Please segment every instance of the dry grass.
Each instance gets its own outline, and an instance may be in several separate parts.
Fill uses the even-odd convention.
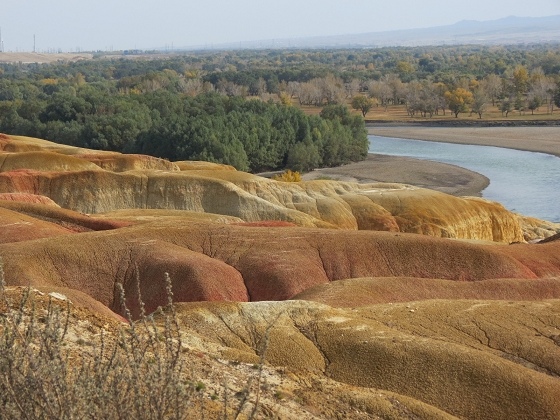
[[[185,379],[184,361],[181,355],[182,348],[178,327],[175,321],[170,288],[168,292],[171,308],[167,313],[165,328],[159,329],[144,312],[139,321],[130,323],[115,334],[103,332],[86,339],[75,335],[69,301],[64,305],[49,296],[47,300],[34,298],[31,289],[22,289],[19,301],[14,301],[4,292],[3,277],[1,294],[3,310],[0,350],[1,395],[4,418],[46,418],[50,419],[73,418],[185,418],[194,409],[191,400],[198,389]]]
[[[507,117],[503,115],[497,106],[489,106],[480,119],[477,114],[468,112],[459,114],[457,119],[449,110],[442,114],[424,117],[420,116],[410,117],[407,112],[405,105],[393,105],[386,108],[381,106],[372,108],[365,116],[365,120],[380,121],[391,121],[422,122],[445,121],[451,122],[458,121],[494,121],[498,120],[513,121],[524,121],[557,120],[560,118],[560,109],[555,109],[552,113],[548,112],[547,107],[543,106],[536,110],[533,115],[530,111],[521,112],[517,111],[510,112]],[[319,115],[323,107],[311,106],[300,106],[296,100],[293,105],[299,107],[306,115]],[[357,115],[361,115],[361,111],[353,110],[348,101],[348,106],[351,111]]]
[[[126,326],[93,330],[97,333],[87,334],[78,328],[83,321],[78,321],[71,310],[70,302],[62,296],[52,293],[47,296],[35,289],[23,288],[6,290],[3,269],[0,263],[0,403],[2,407],[0,419],[72,419],[77,418],[136,419],[180,419],[205,417],[205,404],[202,395],[206,387],[203,381],[194,381],[187,371],[187,352],[183,345],[172,298],[171,281],[166,275],[168,303],[165,310],[159,309],[158,322],[146,314],[140,297],[140,319],[134,322],[127,307],[123,286],[118,287],[128,321]],[[259,368],[241,393],[237,407],[229,407],[225,391],[221,418],[254,418],[259,411],[258,394],[266,344],[264,343]],[[251,387],[251,382],[257,380],[257,387]],[[251,395],[256,388],[256,396]]]

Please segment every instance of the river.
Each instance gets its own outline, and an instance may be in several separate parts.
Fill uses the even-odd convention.
[[[490,184],[482,193],[482,197],[499,202],[511,211],[553,222],[560,222],[560,158],[552,155],[496,147],[456,144],[416,140],[409,140],[370,135],[370,153],[409,157],[452,164],[483,174],[490,180]]]

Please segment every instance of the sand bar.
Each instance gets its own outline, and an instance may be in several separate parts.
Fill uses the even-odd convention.
[[[370,182],[397,182],[432,189],[459,196],[478,195],[488,186],[489,181],[485,176],[457,166],[409,158],[370,154],[366,160],[334,168],[319,169],[304,175],[305,180],[325,178],[365,183]],[[492,146],[547,153],[560,156],[560,126],[502,127],[435,127],[431,126],[382,124],[368,126],[369,134],[389,137]]]
[[[453,165],[404,157],[370,154],[366,160],[338,167],[318,169],[303,175],[303,180],[322,179],[329,179],[365,183],[376,182],[399,183],[437,190],[449,194],[459,196],[480,196],[481,191],[485,189],[489,183],[488,178],[478,173]]]

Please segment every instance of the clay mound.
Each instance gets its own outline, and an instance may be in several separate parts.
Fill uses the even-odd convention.
[[[104,220],[115,220],[139,223],[168,220],[172,220],[179,224],[194,222],[211,222],[223,224],[240,224],[244,223],[241,219],[236,217],[210,213],[203,213],[184,210],[147,209],[146,209],[125,209],[121,210],[116,210],[111,212],[94,215],[94,218]]]
[[[524,240],[527,242],[538,242],[544,238],[558,236],[560,233],[560,223],[554,223],[537,219],[530,217],[524,216],[520,216],[520,221],[523,232]]]
[[[384,390],[407,396],[461,418],[555,418],[560,416],[560,382],[556,376],[560,373],[559,320],[560,300],[552,300],[541,303],[482,301],[431,301],[408,304],[378,305],[355,310],[334,309],[328,306],[310,302],[278,302],[177,305],[182,328],[215,344],[224,358],[257,363],[257,352],[265,336],[268,344],[266,358],[271,364],[305,372],[322,372],[332,379],[352,385],[369,388],[373,391]]]
[[[370,420],[373,414],[387,418],[399,418],[403,413],[429,419],[456,419],[437,408],[406,396],[378,389],[360,388],[331,380],[319,372],[297,371],[265,364],[256,369],[256,365],[251,365],[234,360],[225,361],[214,342],[187,329],[181,338],[182,348],[179,356],[183,363],[182,378],[185,382],[194,383],[200,381],[205,388],[197,392],[196,399],[192,402],[192,412],[187,414],[188,418],[223,418],[225,407],[229,406],[229,411],[233,417],[238,406],[237,397],[227,405],[224,395],[224,378],[227,378],[228,395],[241,395],[250,382],[255,384],[256,374],[263,380],[258,392],[259,406],[256,418],[269,417],[274,413],[281,413],[282,418],[289,419],[314,420],[339,417],[361,420]],[[64,351],[71,361],[84,358],[92,363],[99,346],[104,345],[107,349],[125,327],[120,318],[115,319],[113,314],[103,314],[89,307],[86,295],[82,301],[79,292],[68,289],[59,289],[55,292],[23,288],[8,288],[4,293],[0,292],[0,314],[5,312],[5,298],[17,312],[22,296],[28,292],[26,311],[43,314],[50,310],[60,311],[69,317],[64,344]],[[137,325],[135,332],[140,338],[145,331],[142,325]],[[204,412],[196,403],[204,399]],[[251,391],[249,399],[253,399],[257,391]],[[245,413],[252,409],[250,404]]]
[[[179,167],[173,163],[166,160],[145,155],[127,154],[115,154],[111,155],[103,154],[96,154],[90,153],[88,154],[80,154],[74,155],[75,158],[79,158],[83,160],[91,162],[105,170],[116,172],[123,172],[133,170],[153,170],[174,171],[178,171]]]
[[[88,150],[72,146],[64,145],[41,139],[32,137],[9,135],[7,139],[1,140],[0,138],[0,150],[7,152],[14,152],[12,153],[35,151],[45,151],[54,152],[66,155],[72,155],[86,152]],[[114,152],[105,152],[99,151],[98,153],[116,153]]]
[[[281,221],[268,221],[264,220],[266,221],[252,222],[245,222],[233,223],[233,224],[238,226],[259,227],[266,227],[270,228],[281,227],[295,227],[296,225],[292,223]]]
[[[558,241],[560,240],[560,233],[558,233],[554,235],[540,241],[540,243],[545,243],[549,242]]]
[[[62,287],[39,287],[33,290],[41,293],[46,297],[50,297],[60,303],[69,302],[73,310],[78,310],[89,319],[93,317],[102,317],[102,319],[110,319],[119,322],[128,322],[126,319],[112,311],[104,305],[94,299],[90,296],[78,290]],[[8,288],[8,294],[10,294],[10,290]],[[22,286],[20,289],[24,289]]]
[[[560,278],[534,279],[530,280],[510,279],[492,279],[473,282],[404,277],[379,277],[377,278],[357,278],[332,282],[310,288],[297,295],[293,299],[319,302],[335,307],[357,307],[383,303],[416,301],[437,299],[518,300],[532,301],[550,299],[560,299]]]
[[[0,133],[0,151],[9,152],[20,152],[35,151],[42,150],[41,146],[26,143],[22,142],[14,141],[13,137],[2,133]]]
[[[83,234],[75,241],[57,241],[53,238],[49,241],[20,243],[22,247],[12,244],[9,248],[0,250],[8,284],[21,285],[67,287],[83,291],[111,309],[124,315],[121,304],[121,297],[115,283],[123,284],[128,305],[137,317],[138,311],[137,281],[140,285],[141,295],[149,312],[153,312],[156,308],[167,304],[165,273],[169,273],[173,286],[174,300],[179,301],[199,301],[224,300],[247,301],[249,297],[241,275],[236,269],[219,260],[211,258],[201,253],[155,239],[142,239],[118,236],[102,242],[89,240],[91,235]],[[18,263],[16,252],[23,252],[26,258]],[[35,256],[31,257],[28,252],[35,252]]]
[[[172,282],[173,297],[178,301],[248,301],[249,297],[241,274],[232,267],[218,260],[197,252],[165,242],[155,240],[148,242],[135,242],[129,249],[129,259],[127,267],[120,267],[123,276],[117,280],[123,285],[127,304],[135,319],[139,316],[138,286],[147,313],[152,313],[160,306],[164,306],[167,300],[166,283],[167,274]],[[116,295],[111,306],[118,313],[124,313],[119,301],[120,296]]]
[[[65,171],[100,170],[99,166],[82,159],[57,153],[42,151],[26,152],[8,154],[0,154],[0,172],[5,172],[14,171],[22,169],[38,171],[57,171],[55,172]]]
[[[105,171],[88,171],[77,173],[48,173],[25,171],[18,171],[0,174],[0,192],[21,192],[46,195],[51,198],[62,207],[85,213],[105,213],[113,210],[143,208],[185,210],[238,217],[246,221],[273,220],[287,220],[302,226],[334,227],[333,225],[294,209],[288,208],[280,203],[269,202],[244,190],[229,182],[197,175],[192,171],[183,172],[131,171],[123,173],[116,173]]]
[[[558,233],[560,226],[514,215],[499,204],[476,198],[460,198],[433,191],[400,184],[373,183],[363,184],[322,180],[292,183],[279,182],[235,170],[229,166],[204,162],[171,162],[147,156],[87,150],[27,137],[5,136],[4,143],[23,148],[38,148],[44,151],[0,155],[4,162],[4,173],[0,173],[0,193],[22,193],[47,196],[62,207],[85,213],[104,213],[125,209],[166,209],[218,214],[239,218],[246,222],[279,221],[306,227],[334,228],[416,233],[435,236],[511,243],[538,239]]]
[[[24,193],[0,193],[0,201],[13,201],[29,203],[34,203],[48,205],[55,207],[60,207],[53,201],[49,198],[44,196],[37,195]]]
[[[303,227],[314,227],[400,231],[446,237],[496,241],[510,243],[524,240],[519,218],[498,204],[478,199],[464,199],[433,191],[392,184],[360,184],[325,181],[315,181],[304,183],[289,183],[277,182],[238,171],[206,170],[178,172],[146,171],[130,171],[123,173],[104,171],[87,171],[67,173],[20,171],[0,174],[0,192],[19,192],[48,196],[62,207],[85,213],[103,213],[121,209],[143,208],[185,210],[238,217],[247,222],[270,220],[286,221]]]
[[[0,200],[0,208],[10,210],[19,214],[31,217],[36,220],[47,222],[53,224],[58,225],[73,232],[80,232],[110,230],[130,225],[130,223],[125,221],[117,221],[109,218],[103,219],[91,218],[93,217],[69,210],[60,208],[56,205],[40,203],[29,201],[4,201]]]
[[[474,197],[455,197],[435,191],[415,188],[398,188],[392,192],[372,189],[368,196],[392,215],[398,224],[400,231],[444,237],[486,240],[511,243],[523,241],[523,233],[517,216],[507,211],[503,206],[498,203]]]
[[[209,162],[203,161],[177,161],[173,163],[182,171],[199,170],[216,170],[237,171],[234,167],[230,165]]]
[[[29,216],[0,207],[0,243],[10,243],[57,236],[66,235],[73,233],[71,230],[61,226],[34,218]]]
[[[6,282],[15,285],[45,285],[64,286],[82,290],[109,307],[116,309],[115,286],[117,282],[128,284],[137,265],[143,267],[139,272],[141,284],[159,283],[166,272],[179,264],[186,273],[198,264],[210,265],[211,261],[221,267],[218,271],[210,269],[196,271],[196,276],[185,283],[186,290],[179,300],[245,300],[238,291],[246,287],[248,301],[289,299],[310,288],[330,281],[362,277],[416,277],[468,281],[505,278],[532,279],[540,277],[560,276],[560,242],[545,244],[505,246],[493,245],[485,246],[418,235],[360,231],[341,231],[295,228],[270,229],[210,223],[179,223],[174,219],[140,224],[107,232],[94,232],[55,238],[46,241],[26,242],[0,246],[0,255],[5,264]],[[201,285],[194,288],[201,293],[190,295],[189,286],[194,281]],[[166,304],[158,295],[153,302],[154,306]],[[143,273],[151,273],[146,279]],[[537,270],[545,261],[544,268]]]
[[[509,247],[500,247],[500,252],[506,256],[511,256],[524,265],[539,277],[552,277],[557,276],[557,271],[560,266],[560,241],[550,241],[552,242],[538,243],[533,247],[522,244],[516,244]]]

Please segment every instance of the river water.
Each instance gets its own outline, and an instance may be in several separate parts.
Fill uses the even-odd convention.
[[[552,155],[486,146],[468,145],[401,139],[370,135],[370,153],[409,157],[452,164],[483,174],[490,180],[490,184],[482,193],[482,197],[499,202],[511,211],[553,222],[560,222],[560,158]]]

